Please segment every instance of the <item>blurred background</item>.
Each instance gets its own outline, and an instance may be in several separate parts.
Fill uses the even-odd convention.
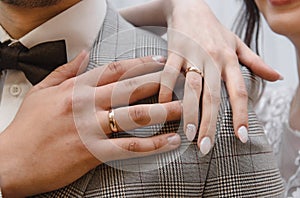
[[[275,87],[284,85],[285,86],[289,86],[296,87],[294,86],[297,82],[297,75],[296,60],[294,52],[293,47],[289,41],[285,38],[276,34],[271,31],[263,20],[263,25],[261,37],[260,50],[261,56],[265,62],[278,71],[286,78],[282,81],[274,83],[269,83],[269,85]],[[220,21],[227,27],[231,29],[233,24],[241,5],[241,1],[237,0],[228,0],[224,1],[216,0],[205,0],[209,5]],[[151,0],[109,0],[115,7],[119,9],[124,7],[131,6],[137,4],[144,3]]]

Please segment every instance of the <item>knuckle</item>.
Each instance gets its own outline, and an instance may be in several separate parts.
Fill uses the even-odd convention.
[[[136,87],[138,83],[138,81],[136,79],[132,78],[133,79],[126,80],[122,82],[124,87],[124,88],[131,89],[131,90],[136,88]]]
[[[196,75],[192,75],[194,76],[190,76],[189,80],[188,78],[188,83],[190,88],[196,90],[200,90],[202,87],[202,82],[200,78]]]
[[[122,75],[125,71],[125,69],[121,62],[119,62],[115,61],[117,62],[113,62],[108,65],[108,69],[113,73],[115,74]]]
[[[74,88],[75,84],[75,80],[73,79],[69,79],[65,81],[61,84],[60,85],[61,90],[64,91],[72,90]]]
[[[62,77],[69,76],[67,75],[71,72],[69,68],[72,68],[72,66],[67,64],[65,64],[61,66],[54,70],[53,72],[55,75],[56,76],[64,76]]]
[[[251,57],[251,59],[248,59],[247,62],[247,66],[249,69],[253,68],[256,64],[262,62],[260,58],[255,56],[256,57]]]
[[[221,100],[219,92],[215,91],[211,91],[208,93],[204,94],[204,102],[211,104],[219,104]]]
[[[232,50],[232,49],[228,48],[224,50],[223,53],[225,57],[229,60],[231,61],[229,62],[237,62],[238,60],[237,54]]]
[[[152,142],[153,146],[153,149],[156,150],[160,149],[163,145],[164,142],[162,138],[154,138]]]
[[[56,72],[62,73],[66,71],[67,70],[69,70],[67,69],[71,66],[67,64],[65,64],[61,66],[54,70]]]
[[[59,109],[61,109],[61,113],[64,115],[71,113],[73,109],[73,99],[72,95],[68,95],[64,97],[61,108]]]
[[[178,102],[167,106],[167,109],[166,107],[168,115],[177,115],[181,113],[181,107],[182,109],[181,104],[182,103]]]
[[[243,99],[247,99],[248,97],[248,93],[245,88],[244,86],[239,86],[237,89],[236,93],[236,97]]]
[[[140,141],[139,143],[138,139],[134,138],[132,138],[128,144],[127,147],[126,147],[128,151],[136,152],[140,151],[140,146],[141,148]]]
[[[87,95],[77,94],[72,94],[72,90],[71,89],[69,90],[64,92],[62,97],[61,108],[60,108],[62,113],[66,114],[71,112],[75,109],[76,110],[81,110],[85,108],[86,108],[86,98],[88,97]],[[72,86],[70,85],[64,85],[67,86]]]
[[[132,120],[136,123],[140,125],[147,125],[145,124],[149,123],[149,117],[145,109],[146,108],[138,107],[134,107],[136,108],[131,108],[129,111],[129,115]]]
[[[218,57],[220,53],[220,50],[215,47],[215,45],[211,45],[206,47],[206,52],[212,57]]]

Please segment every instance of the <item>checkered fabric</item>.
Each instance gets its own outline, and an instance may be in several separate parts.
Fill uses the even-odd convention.
[[[115,138],[134,135],[139,136],[155,135],[177,131],[182,136],[182,146],[174,151],[154,156],[136,159],[117,161],[101,165],[67,187],[48,193],[36,197],[280,197],[283,190],[283,185],[270,148],[267,141],[262,127],[252,109],[252,101],[257,98],[260,85],[260,79],[254,76],[245,68],[241,67],[249,93],[249,143],[243,144],[235,137],[232,122],[232,113],[227,93],[224,84],[222,84],[222,100],[218,118],[215,144],[211,152],[204,157],[200,155],[196,142],[191,143],[185,138],[181,123],[177,122],[172,122],[162,125],[157,125],[115,135]],[[113,8],[108,4],[107,16],[102,29],[91,53],[91,58],[89,69],[115,61],[153,55],[167,55],[167,44],[163,39],[148,32],[134,27],[121,18]],[[143,101],[140,103],[152,103],[157,102],[157,96]]]

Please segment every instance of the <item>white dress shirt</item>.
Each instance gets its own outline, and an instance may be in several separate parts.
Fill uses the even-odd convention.
[[[80,2],[41,25],[30,32],[18,40],[12,39],[0,24],[0,42],[11,41],[12,43],[17,42],[22,43],[25,47],[30,48],[41,43],[49,41],[65,40],[68,60],[69,61],[77,55],[83,50],[89,51],[92,47],[98,35],[104,20],[106,13],[106,0],[85,0]],[[0,132],[4,131],[14,118],[27,92],[32,86],[30,82],[29,82],[22,71],[12,70],[3,70],[0,74]]]

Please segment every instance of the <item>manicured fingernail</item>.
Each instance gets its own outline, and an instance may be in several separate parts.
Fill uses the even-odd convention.
[[[244,126],[243,126],[239,128],[238,131],[238,136],[241,142],[246,143],[248,140],[248,131],[246,127]]]
[[[197,131],[196,126],[193,124],[188,124],[186,127],[186,136],[189,141],[193,141],[196,135]]]
[[[275,69],[275,70],[279,75],[278,81],[279,80],[284,80],[284,78],[280,73],[280,72]]]
[[[177,134],[174,135],[169,137],[168,138],[168,143],[171,145],[179,145],[181,142],[180,136]]]
[[[200,147],[200,152],[204,155],[208,154],[210,150],[212,145],[211,146],[211,141],[209,137],[205,137],[201,140]]]
[[[165,63],[166,62],[166,58],[163,56],[153,56],[152,59],[157,62],[160,63]]]
[[[284,78],[280,73],[279,76],[280,74],[279,80],[284,80]]]

